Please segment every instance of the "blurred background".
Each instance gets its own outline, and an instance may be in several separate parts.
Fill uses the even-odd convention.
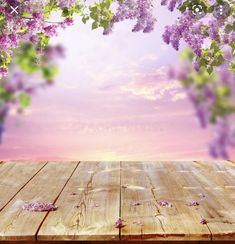
[[[25,112],[23,116],[19,116],[15,110],[11,110],[6,122],[6,131],[4,135],[4,142],[0,147],[1,160],[14,159],[24,159],[37,160],[41,159],[54,160],[158,160],[209,159],[208,148],[209,141],[212,136],[210,129],[202,130],[194,114],[194,110],[179,82],[168,80],[167,70],[170,65],[178,66],[178,53],[170,47],[165,45],[162,40],[163,27],[174,22],[173,14],[162,8],[158,15],[158,22],[154,32],[147,34],[130,32],[134,23],[127,22],[116,25],[113,34],[104,37],[99,29],[92,32],[89,25],[84,25],[78,21],[75,25],[67,29],[57,37],[53,38],[52,44],[62,44],[66,51],[66,58],[59,61],[59,73],[54,84],[48,88],[38,90],[33,97],[32,104]],[[229,153],[232,159],[235,155],[235,149]]]

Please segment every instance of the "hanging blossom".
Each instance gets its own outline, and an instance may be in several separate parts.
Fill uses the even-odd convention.
[[[205,65],[213,70],[213,68],[221,65],[225,61],[222,53],[219,61],[214,59],[208,60],[204,60],[204,58],[207,54],[207,49],[210,49],[210,45],[214,42],[218,43],[217,55],[221,52],[224,47],[230,47],[234,48],[235,39],[234,24],[234,11],[227,1],[227,8],[225,8],[227,15],[222,16],[220,17],[216,15],[216,7],[218,3],[215,1],[207,1],[207,5],[202,1],[198,2],[203,5],[202,14],[199,19],[193,13],[193,11],[190,7],[190,2],[179,0],[162,0],[162,5],[167,5],[169,10],[173,11],[176,7],[181,10],[181,14],[173,25],[169,25],[165,27],[165,30],[162,36],[165,43],[172,45],[173,48],[178,51],[182,40],[187,46],[191,48],[196,56],[195,58],[198,62],[198,67]],[[206,58],[210,58],[209,54]],[[185,7],[181,9],[182,5]]]
[[[224,119],[219,119],[215,125],[216,129],[214,132],[213,138],[210,144],[209,145],[209,151],[212,156],[216,158],[219,157],[221,157],[225,159],[229,158],[229,155],[227,151],[227,147],[230,146],[235,147],[235,129],[234,124],[235,120],[234,117],[232,121],[228,121],[228,118]]]
[[[49,21],[50,12],[54,11],[48,8],[49,1],[36,1],[32,0],[22,1],[10,0],[6,0],[5,2],[0,4],[0,22],[1,26],[0,41],[0,79],[7,76],[8,72],[8,68],[12,58],[13,54],[13,50],[19,47],[20,43],[25,42],[30,42],[41,47],[42,48],[48,46],[49,38],[57,35],[59,28],[64,28],[73,24],[73,20],[69,15],[60,21],[53,23]],[[69,10],[76,6],[76,0],[61,0],[58,2],[58,6],[54,6],[55,10],[58,7],[65,8],[65,7]],[[18,6],[17,10],[19,14],[15,14],[9,6]],[[53,10],[53,6],[51,2],[51,7]],[[44,16],[48,15],[48,17]]]
[[[188,46],[192,48],[196,55],[201,56],[202,47],[204,39],[204,35],[202,34],[200,30],[202,26],[200,22],[195,25],[194,24],[194,20],[192,16],[189,12],[186,12],[182,14],[182,15],[174,25],[165,27],[165,31],[163,35],[163,39],[165,43],[170,44],[172,45],[174,49],[178,51],[179,50],[180,42],[181,39],[185,41],[188,45]]]
[[[229,155],[228,150],[235,147],[235,115],[234,117],[235,109],[235,73],[229,71],[228,66],[230,61],[229,57],[232,57],[231,48],[223,51],[225,52],[227,57],[227,61],[223,63],[220,67],[216,68],[216,73],[208,74],[206,70],[202,68],[195,72],[195,66],[193,68],[192,57],[184,61],[179,68],[171,68],[169,72],[169,78],[181,81],[195,110],[196,115],[202,128],[206,128],[210,125],[212,125],[214,135],[209,145],[209,152],[212,157],[228,159]],[[188,57],[193,56],[190,52]]]
[[[161,5],[167,6],[170,11],[174,11],[176,7],[177,6],[181,4],[182,2],[182,0],[162,0],[161,3]]]
[[[145,33],[149,33],[149,32],[153,31],[156,20],[156,19],[153,15],[154,6],[153,4],[154,0],[125,0],[121,1],[117,1],[118,5],[116,12],[113,17],[111,21],[110,27],[104,30],[104,34],[108,34],[111,33],[113,25],[116,23],[121,22],[125,20],[137,20],[137,22],[134,26],[132,30],[133,32],[137,32],[142,31]]]
[[[5,128],[5,122],[10,109],[14,109],[20,114],[22,113],[24,108],[30,105],[30,97],[40,88],[45,88],[53,83],[52,79],[56,73],[56,64],[55,60],[64,57],[64,48],[60,45],[56,45],[54,46],[49,46],[41,51],[40,57],[37,53],[37,60],[34,61],[38,63],[31,66],[32,72],[35,68],[35,74],[28,74],[19,67],[21,64],[20,62],[18,67],[14,63],[10,65],[10,71],[7,77],[0,80],[0,144],[2,143],[2,139]],[[30,55],[27,60],[27,57],[24,52],[22,54],[23,58],[22,65],[25,62],[32,62]],[[32,44],[27,43],[21,48],[23,49],[32,47]],[[44,80],[41,78],[38,73],[43,73]]]

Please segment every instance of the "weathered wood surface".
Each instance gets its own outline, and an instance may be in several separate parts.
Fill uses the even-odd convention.
[[[210,240],[211,234],[206,225],[200,225],[201,216],[195,209],[187,205],[187,203],[183,189],[179,186],[171,173],[163,163],[159,162],[157,168],[155,163],[128,163],[130,164],[125,163],[123,167],[124,174],[122,178],[122,182],[127,182],[127,189],[130,187],[132,193],[138,194],[142,199],[142,192],[149,191],[149,195],[145,200],[144,205],[140,198],[139,205],[134,208],[135,211],[130,212],[128,209],[130,204],[128,204],[122,208],[122,218],[135,220],[139,216],[142,223],[142,228],[131,223],[127,227],[122,230],[122,235],[123,239],[128,239],[132,238],[137,239],[164,239],[177,240],[181,239],[194,240]],[[161,206],[161,202],[166,200],[173,205],[170,207]],[[126,204],[126,194],[124,193],[121,201]],[[134,174],[130,180],[127,175]],[[139,213],[139,209],[143,209],[144,212]],[[148,223],[151,216],[152,223]],[[132,198],[128,192],[128,198]],[[150,207],[150,202],[154,203]],[[127,191],[125,188],[122,192]],[[147,208],[149,212],[145,212]],[[131,189],[135,187],[137,189]]]
[[[43,212],[31,212],[23,211],[21,208],[22,203],[34,200],[38,200],[46,202],[54,202],[69,178],[78,163],[72,162],[62,162],[58,163],[52,162],[46,165],[16,196],[12,199],[0,213],[0,240],[35,240],[35,235],[39,227],[47,213]],[[27,164],[25,164],[25,170],[27,170]]]
[[[12,241],[16,240],[29,241],[66,241],[70,240],[75,241],[96,240],[105,241],[120,240],[157,241],[190,240],[194,242],[213,240],[226,240],[235,241],[235,163],[227,161],[211,161],[207,162],[194,161],[190,162],[47,162],[0,162],[0,241]],[[22,203],[33,200],[55,203],[58,207],[57,211],[47,213],[29,212],[21,210]],[[124,221],[125,227],[118,229],[113,226],[119,215]],[[165,207],[160,204],[163,199],[171,203],[173,207]],[[191,200],[199,201],[199,206],[188,206]],[[204,225],[199,223],[202,218],[206,219],[208,223]]]
[[[15,163],[14,161],[12,162],[0,162],[0,210],[12,199],[19,190],[25,186],[25,185],[46,163],[41,162],[29,163],[26,171],[25,168],[26,162],[19,162]]]
[[[114,227],[114,220],[119,217],[120,178],[120,170],[119,163],[115,162],[81,162],[79,166],[73,175],[56,203],[59,207],[57,211],[50,212],[40,229],[37,238],[39,240],[119,240],[119,230]]]

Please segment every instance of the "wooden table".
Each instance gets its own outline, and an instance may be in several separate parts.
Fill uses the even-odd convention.
[[[0,241],[58,241],[71,240],[75,241],[90,240],[143,240],[159,241],[170,240],[192,240],[196,242],[211,240],[235,240],[235,163],[230,161],[190,162],[19,162],[12,161],[8,162],[0,162]],[[22,203],[37,200],[47,203],[51,202],[58,206],[58,210],[51,212],[29,212],[21,209]],[[113,226],[119,215],[125,222],[125,227],[118,229]],[[161,206],[161,200],[169,201],[173,207]],[[191,200],[197,201],[200,206],[188,206]],[[199,223],[202,218],[207,219],[207,224]]]

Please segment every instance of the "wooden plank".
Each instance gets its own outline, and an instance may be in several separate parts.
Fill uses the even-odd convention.
[[[171,177],[170,172],[165,167],[164,162],[142,162],[126,162],[121,164],[121,183],[124,187],[121,191],[121,216],[126,222],[126,226],[121,229],[121,239],[126,239],[171,240],[210,240],[211,236],[207,226],[199,224],[201,216],[193,209],[185,204],[184,196],[177,182]],[[167,200],[173,203],[173,208],[162,207],[158,204],[162,200]],[[141,204],[137,206],[133,206],[133,201]]]
[[[110,240],[119,240],[119,230],[114,227],[114,223],[119,216],[120,196],[120,162],[81,162],[79,166],[71,178],[61,195],[55,203],[60,207],[57,211],[49,213],[45,221],[38,232],[37,239],[40,240]]]
[[[44,202],[54,202],[57,197],[60,193],[69,178],[76,167],[78,163],[74,162],[49,162],[7,205],[0,213],[0,240],[35,240],[35,235],[40,225],[47,213],[43,212],[28,212],[21,209],[21,205],[25,202],[34,200],[38,200]],[[25,165],[25,170],[27,170],[27,165]]]
[[[4,208],[7,203],[15,196],[20,189],[24,187],[24,186],[33,176],[47,163],[45,162],[27,162],[9,161],[7,162],[0,162],[0,211]],[[27,170],[25,170],[26,168],[27,166]]]
[[[234,184],[234,178],[230,177],[228,181],[226,178],[226,175],[220,175],[220,177],[215,175],[219,172],[227,172],[230,170],[224,161],[219,162],[215,161],[213,166],[213,162],[194,162],[202,169],[193,170],[189,167],[188,172],[180,173],[176,171],[179,169],[178,165],[175,165],[175,170],[172,170],[174,176],[178,181],[191,199],[194,199],[200,202],[200,206],[197,211],[204,218],[208,221],[207,225],[212,234],[212,240],[235,240],[235,207],[234,190],[230,189],[229,186]],[[201,199],[199,195],[200,191],[204,193],[206,197]],[[186,184],[191,181],[190,185]],[[194,163],[190,164],[193,165]]]
[[[99,240],[104,241],[119,240],[119,233],[122,240],[136,240],[140,241],[161,240],[211,240],[235,240],[235,206],[234,191],[235,167],[234,163],[224,161],[204,162],[193,162],[132,162],[122,163],[121,170],[119,163],[111,162],[83,162],[77,167],[77,163],[70,162],[58,163],[54,162],[50,163],[31,176],[33,178],[28,182],[23,183],[24,176],[28,174],[30,180],[30,163],[22,163],[20,168],[9,167],[9,170],[1,171],[8,164],[0,164],[0,202],[5,193],[9,194],[6,189],[12,192],[14,198],[5,206],[0,214],[0,240],[11,240],[35,241],[35,236],[37,232],[39,241],[64,240]],[[48,213],[31,213],[20,210],[20,203],[31,200],[40,200],[46,202],[55,202],[59,207],[57,211]],[[114,228],[114,223],[119,215],[125,220],[126,226],[120,230]],[[160,200],[167,200],[173,204],[172,208],[162,207],[158,204]],[[15,175],[25,175],[17,179],[11,190],[9,182]],[[186,204],[191,200],[196,200],[201,204],[197,207],[191,207]],[[200,218],[204,218],[208,221],[207,225],[199,224]],[[206,194],[205,198],[198,197],[200,192]],[[121,191],[121,209],[120,205],[120,189]],[[21,182],[18,186],[17,182]]]
[[[163,207],[161,209],[162,213],[164,211],[166,222],[170,225],[167,232],[174,235],[179,235],[179,240],[211,240],[211,234],[207,226],[200,224],[201,216],[195,209],[188,205],[189,202],[182,187],[180,186],[172,173],[172,169],[168,168],[166,163],[164,163],[164,171],[155,171],[154,167],[156,163],[152,162],[152,170],[147,171],[152,185],[154,188],[154,192],[157,200],[166,200],[172,203],[173,207],[169,209]],[[181,172],[187,170],[187,162],[180,164]],[[170,162],[172,165],[177,164],[179,165],[177,162]]]
[[[210,179],[210,186],[205,186],[206,192],[207,197],[203,203],[203,208],[200,208],[200,210],[205,217],[208,218],[208,226],[212,234],[212,240],[235,240],[235,201],[234,197],[235,189],[235,177],[230,172],[235,169],[235,165],[230,164],[225,161],[213,161],[210,165],[215,163],[215,167],[211,168],[207,171],[201,172],[200,171],[195,173],[196,176],[202,187],[205,184],[203,179]],[[201,162],[205,164],[209,164],[206,162]],[[219,163],[220,167],[217,167]]]
[[[235,165],[234,165],[227,161],[207,161],[202,162],[191,162],[200,165],[200,169],[194,171],[194,174],[199,176],[198,171],[202,171],[206,173],[208,177],[202,177],[202,179],[200,179],[208,182],[204,182],[206,188],[207,187],[212,187],[211,183],[218,188],[222,188],[226,187],[235,189]]]
[[[121,232],[121,240],[139,240],[164,239],[165,232],[163,224],[160,218],[157,218],[156,215],[159,211],[158,207],[153,194],[152,190],[145,172],[143,172],[142,163],[138,162],[121,162],[121,217],[125,222],[126,226],[120,230]]]

